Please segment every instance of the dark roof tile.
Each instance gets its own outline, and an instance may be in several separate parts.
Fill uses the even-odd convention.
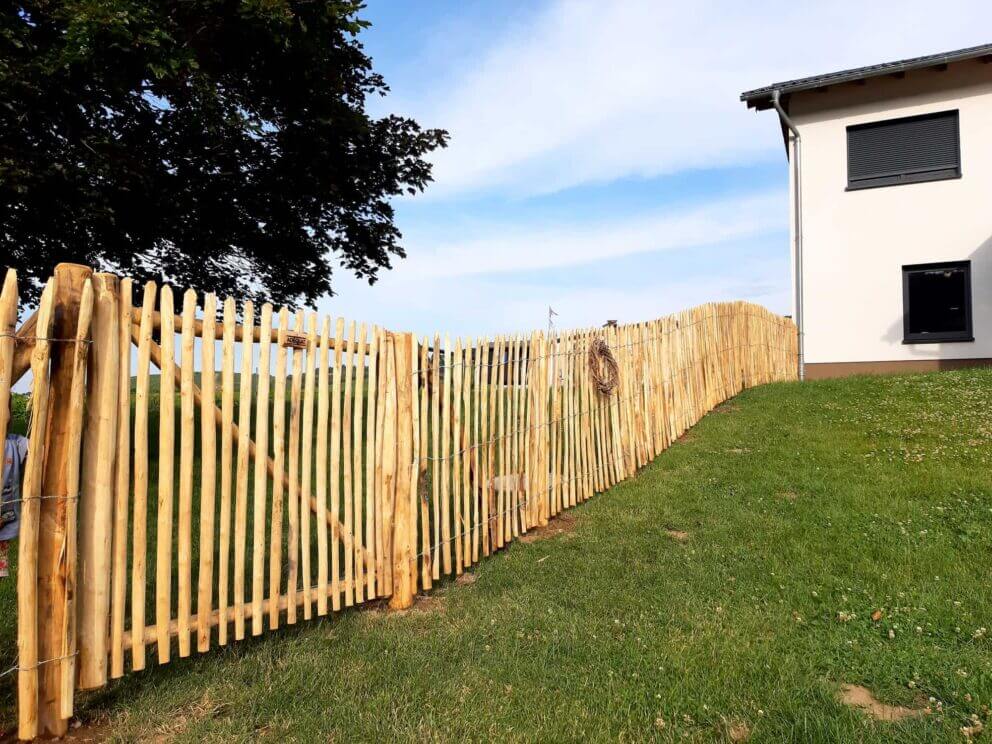
[[[777,89],[782,94],[804,91],[841,83],[852,82],[872,77],[924,68],[988,56],[992,58],[992,43],[954,51],[823,74],[774,84],[742,93],[740,98],[751,107],[762,109],[771,107],[771,93]]]

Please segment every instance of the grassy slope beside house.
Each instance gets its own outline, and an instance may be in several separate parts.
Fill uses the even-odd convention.
[[[992,370],[772,385],[745,392],[710,415],[635,478],[571,512],[569,529],[539,541],[517,545],[477,567],[475,583],[447,584],[412,611],[399,614],[359,610],[132,676],[78,702],[83,721],[129,741],[155,736],[185,740],[453,740],[474,739],[720,740],[747,732],[751,741],[906,741],[961,740],[960,728],[986,718],[992,690],[992,571]],[[932,709],[930,714],[896,723],[877,722],[835,701],[840,683],[864,684],[885,702]],[[13,593],[7,581],[0,595],[13,618]],[[667,530],[685,531],[686,540],[675,539]]]

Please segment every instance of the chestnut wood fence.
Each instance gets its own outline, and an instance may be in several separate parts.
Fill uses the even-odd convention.
[[[797,377],[796,329],[791,321],[745,302],[709,304],[656,320],[614,327],[479,338],[417,337],[349,321],[184,293],[61,264],[45,288],[36,312],[19,327],[15,272],[8,270],[0,298],[0,435],[7,433],[10,389],[27,371],[32,372],[30,446],[24,473],[18,564],[18,710],[20,739],[65,734],[75,691],[100,687],[126,674],[383,597],[400,609],[445,576],[458,574],[563,511],[631,476],[712,408],[747,387]],[[606,393],[595,386],[590,348],[601,339],[617,362],[618,386]]]

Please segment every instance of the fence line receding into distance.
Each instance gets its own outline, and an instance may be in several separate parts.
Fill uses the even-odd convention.
[[[60,264],[42,295],[37,311],[18,328],[17,277],[8,270],[0,299],[0,433],[6,436],[11,385],[31,370],[30,447],[25,469],[18,565],[18,709],[20,738],[64,734],[76,690],[95,688],[135,671],[380,598],[400,609],[445,576],[456,575],[563,511],[633,475],[716,405],[750,386],[796,378],[796,328],[790,320],[745,302],[708,304],[655,320],[611,327],[478,338],[416,337],[353,321],[205,297]],[[595,373],[605,349],[616,360],[617,385],[604,393]]]

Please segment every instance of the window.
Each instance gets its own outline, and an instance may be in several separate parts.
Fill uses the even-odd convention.
[[[848,163],[848,190],[956,178],[961,177],[959,127],[959,114],[956,110],[847,127]]]
[[[904,343],[922,343],[956,341],[973,341],[971,298],[970,261],[903,266],[904,338]]]

